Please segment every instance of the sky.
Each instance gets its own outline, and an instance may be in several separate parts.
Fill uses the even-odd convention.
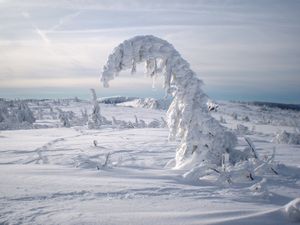
[[[218,100],[265,101],[300,104],[300,1],[294,0],[200,0],[167,0],[161,1],[151,0],[85,0],[39,0],[18,0],[0,0],[0,97],[9,98],[49,98],[74,97],[89,98],[89,88],[95,88],[99,96],[120,95],[147,97],[164,97],[161,77],[152,88],[152,80],[144,75],[144,68],[140,66],[136,75],[132,76],[125,70],[118,78],[111,82],[110,88],[104,88],[100,82],[101,70],[109,55],[118,44],[133,36],[152,34],[170,42],[190,64],[191,67],[204,82],[203,88],[211,98]]]

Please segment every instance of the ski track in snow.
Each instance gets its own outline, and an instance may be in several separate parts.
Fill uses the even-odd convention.
[[[171,169],[165,167],[168,162],[174,158],[177,142],[167,142],[168,132],[167,128],[123,129],[104,128],[99,130],[89,130],[83,127],[73,128],[54,128],[30,130],[1,131],[0,166],[0,224],[187,224],[294,224],[288,220],[283,212],[282,206],[300,195],[299,167],[300,153],[300,146],[281,144],[276,145],[277,159],[289,166],[283,176],[270,175],[267,179],[269,192],[267,195],[251,193],[248,183],[229,186],[219,186],[208,180],[191,183],[183,179],[182,175],[185,171]],[[252,125],[256,125],[256,131],[247,134],[255,144],[259,155],[270,154],[275,144],[271,142],[278,127],[274,125],[259,125],[252,121],[259,120],[260,116],[255,116],[255,107],[247,106],[246,111],[237,104],[229,103],[224,103],[226,126],[235,128],[237,123],[242,123],[250,129]],[[105,115],[112,112],[116,115],[122,114],[122,118],[133,119],[132,112],[137,113],[137,109],[124,108],[120,107],[102,106]],[[141,113],[137,116],[142,119],[159,118],[164,115],[164,111],[152,111],[144,115],[146,109],[141,109]],[[233,108],[241,115],[249,111],[251,122],[232,119],[231,112]],[[109,152],[110,156],[107,168],[102,167]],[[245,147],[246,143],[239,138],[239,148]],[[97,147],[92,143],[97,140]],[[69,105],[73,109],[77,106]],[[219,113],[213,116],[219,117]]]

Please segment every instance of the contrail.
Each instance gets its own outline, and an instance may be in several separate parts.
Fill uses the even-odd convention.
[[[65,16],[59,20],[58,24],[57,24],[50,29],[50,31],[56,30],[63,25],[70,21],[74,18],[81,14],[81,11],[77,11],[79,12],[72,13],[68,15]]]
[[[24,18],[29,20],[31,25],[34,29],[34,30],[42,40],[47,46],[51,44],[51,41],[50,40],[45,33],[46,32],[44,32],[41,30],[32,22],[30,14],[27,12],[22,12],[21,14]]]
[[[50,45],[50,41],[48,37],[46,36],[45,32],[44,32],[37,27],[33,25],[32,25],[35,29],[36,32],[44,42],[46,45]]]

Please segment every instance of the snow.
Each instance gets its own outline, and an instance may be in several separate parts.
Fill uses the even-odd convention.
[[[273,159],[273,150],[276,149],[272,164],[259,164],[267,167],[272,165],[279,175],[267,169],[257,170],[252,181],[245,176],[233,176],[238,172],[251,170],[251,162],[232,168],[227,164],[224,172],[219,173],[199,167],[194,169],[197,173],[184,169],[173,170],[174,157],[178,143],[168,141],[169,130],[165,127],[153,128],[143,127],[122,128],[111,126],[103,126],[98,129],[89,129],[87,125],[70,122],[70,127],[62,127],[56,108],[74,113],[74,118],[82,118],[81,111],[85,108],[89,116],[93,111],[93,102],[68,100],[28,101],[28,105],[35,117],[42,111],[40,118],[35,121],[30,129],[6,130],[0,131],[0,224],[154,224],[281,224],[295,224],[299,222],[300,170],[300,146],[289,143],[278,143],[273,141],[279,131],[296,132],[294,123],[300,120],[299,111],[266,107],[262,111],[260,106],[250,104],[227,102],[220,102],[217,111],[212,111],[212,116],[218,120],[222,117],[226,120],[224,126],[236,133],[238,138],[237,149],[242,150],[250,148],[244,137],[248,138],[262,160]],[[165,117],[165,111],[153,109],[105,104],[100,104],[101,114],[111,121],[113,115],[116,120],[135,122],[134,116],[148,124]],[[237,129],[238,123],[248,128],[248,132],[241,134]],[[206,172],[199,180],[199,172]],[[249,122],[243,119],[248,114]],[[230,176],[232,183],[226,182]],[[236,119],[231,116],[235,111]],[[253,159],[253,163],[262,163]],[[233,169],[244,168],[238,171]],[[46,127],[36,126],[42,124]]]

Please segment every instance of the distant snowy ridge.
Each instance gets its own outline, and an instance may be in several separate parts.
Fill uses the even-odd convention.
[[[243,101],[239,103],[245,103],[249,105],[261,106],[263,107],[276,108],[288,110],[293,110],[300,111],[300,104],[288,104],[284,103],[268,102],[255,101],[243,102]],[[235,102],[240,102],[238,101],[232,101]]]
[[[116,104],[125,102],[132,101],[136,99],[137,99],[137,97],[133,97],[119,96],[110,96],[106,97],[102,97],[97,99],[97,100],[99,103],[110,104]]]

